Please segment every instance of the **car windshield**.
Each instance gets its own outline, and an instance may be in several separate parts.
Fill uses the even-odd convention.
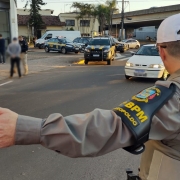
[[[62,43],[72,43],[72,41],[66,38],[65,39],[61,39]]]
[[[136,53],[136,55],[140,55],[151,56],[159,56],[159,52],[157,50],[155,45],[153,46],[142,46]]]
[[[113,39],[115,43],[119,43],[119,41],[117,39],[113,38]]]
[[[92,39],[89,44],[90,45],[110,45],[110,43],[109,39]]]
[[[128,40],[122,40],[122,42],[126,42]]]

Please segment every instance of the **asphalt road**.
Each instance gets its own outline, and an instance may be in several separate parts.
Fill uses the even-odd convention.
[[[12,109],[13,110],[20,114],[42,118],[46,118],[50,113],[62,113],[64,116],[76,113],[83,113],[88,112],[96,108],[111,109],[141,90],[151,85],[156,81],[145,79],[137,79],[125,80],[124,75],[124,68],[123,66],[125,62],[121,61],[116,61],[110,66],[105,65],[102,63],[92,63],[89,65],[80,65],[76,64],[68,67],[55,69],[35,74],[33,74],[21,79],[14,79],[8,84],[0,86],[0,106]],[[120,149],[103,156],[95,158],[84,158],[72,159],[46,149],[40,145],[32,145],[30,146],[16,146],[0,150],[0,180],[126,180],[125,168],[133,168],[137,172],[140,157],[132,155]]]

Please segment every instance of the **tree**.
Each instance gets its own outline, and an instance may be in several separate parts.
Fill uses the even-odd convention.
[[[86,3],[74,2],[72,5],[72,7],[77,9],[79,13],[80,14],[76,17],[78,21],[80,20],[84,20],[84,16],[87,21],[88,18],[90,22],[91,20],[91,19],[93,16],[94,5]],[[85,32],[85,28],[87,28],[88,28],[88,26],[84,26],[84,24],[80,24],[80,26],[82,26],[83,33]],[[86,33],[87,33],[87,29],[86,29]]]
[[[116,5],[117,7],[117,1],[115,0],[107,0],[106,3],[108,7],[107,19],[109,27],[109,33],[112,34],[112,18],[113,14],[117,9]]]
[[[100,33],[102,34],[104,30],[104,27],[107,22],[108,12],[108,7],[106,5],[100,4],[96,6],[95,11],[94,13],[98,20],[100,27]]]
[[[38,29],[39,29],[45,24],[42,19],[42,17],[39,13],[40,9],[41,11],[41,6],[45,5],[47,4],[42,1],[44,0],[27,0],[26,4],[24,8],[26,9],[26,8],[28,4],[28,2],[32,3],[30,5],[30,17],[28,22],[30,26],[34,28],[34,31],[33,33],[36,37],[37,35],[37,33]]]

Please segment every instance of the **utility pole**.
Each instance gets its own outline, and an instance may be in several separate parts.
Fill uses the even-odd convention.
[[[124,0],[122,0],[122,6],[121,19],[121,41],[123,40],[123,36],[124,32],[123,34],[124,24]]]
[[[129,1],[125,1],[124,0],[120,1],[116,1],[118,2],[122,2],[122,6],[121,17],[121,40],[123,40],[123,36],[124,32],[123,34],[124,30],[123,32],[124,26],[124,3],[129,3]]]

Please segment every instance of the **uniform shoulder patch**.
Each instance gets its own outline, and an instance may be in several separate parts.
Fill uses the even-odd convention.
[[[151,87],[146,89],[142,91],[136,95],[135,94],[132,98],[132,100],[135,100],[139,102],[143,102],[147,103],[152,100],[156,97],[160,96],[161,94],[161,90],[158,88],[154,86],[155,87]]]

